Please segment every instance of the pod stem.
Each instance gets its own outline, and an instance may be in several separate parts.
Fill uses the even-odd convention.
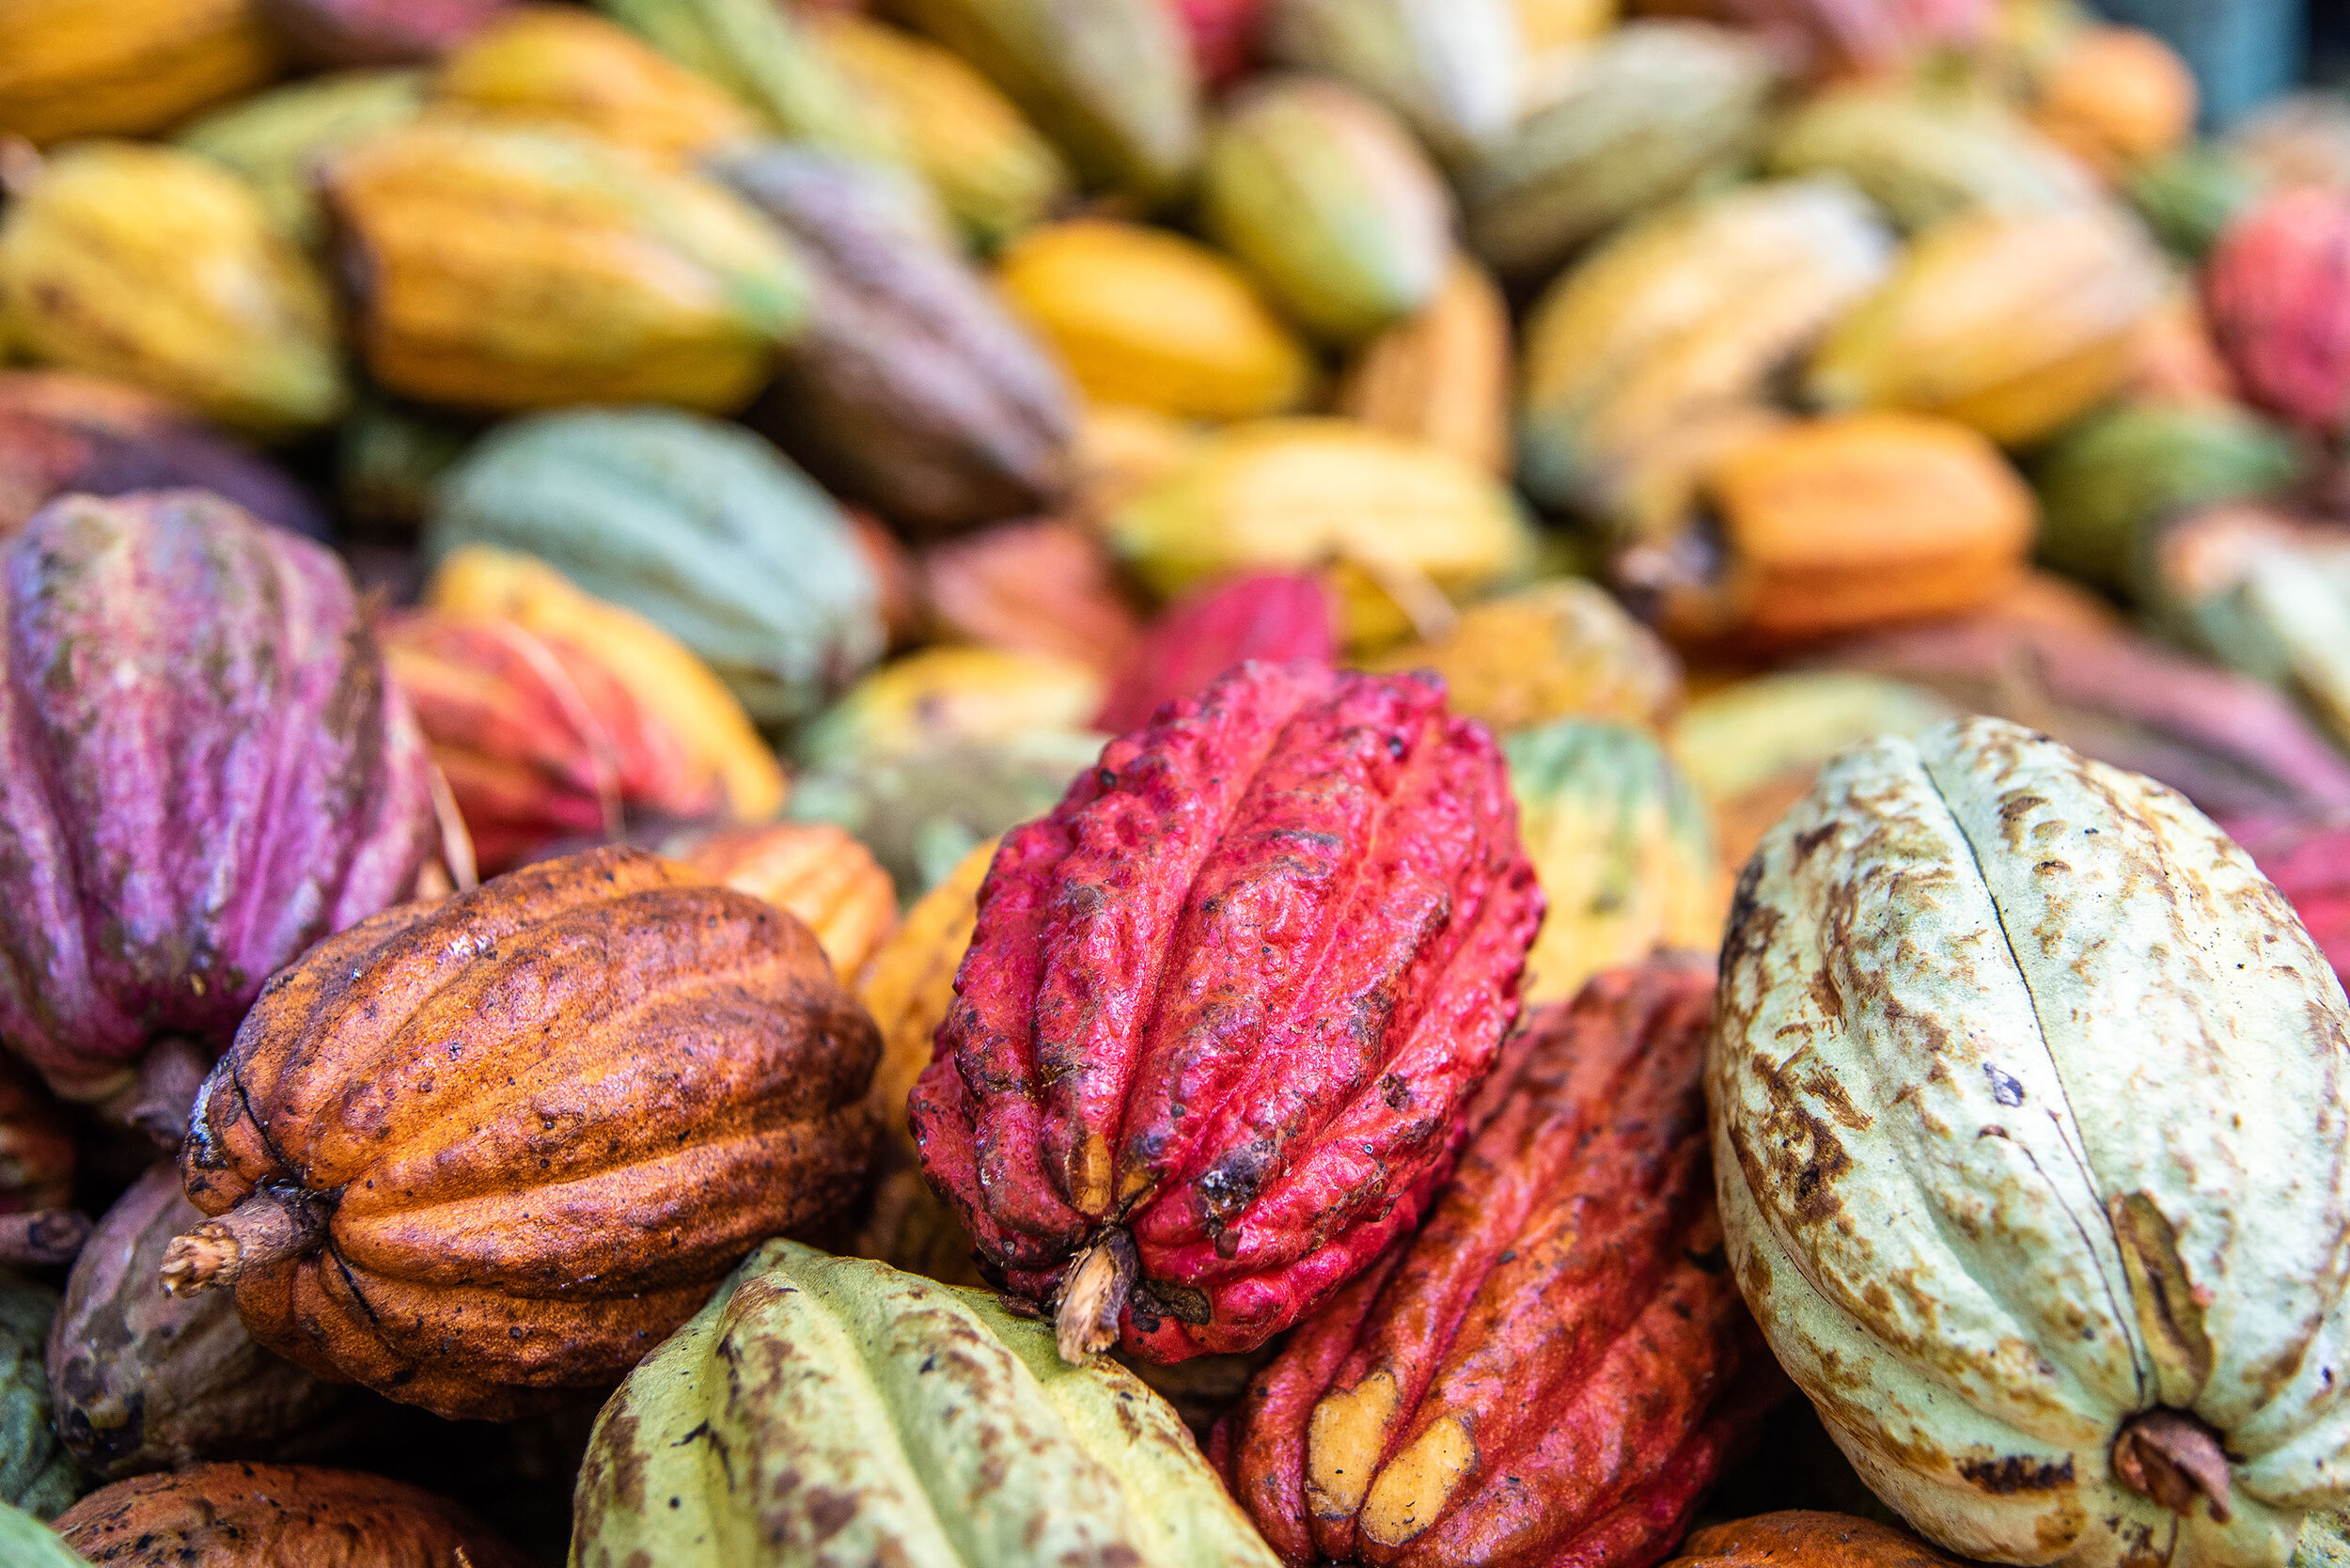
[[[242,1272],[295,1258],[314,1250],[324,1241],[329,1215],[327,1205],[300,1189],[261,1187],[222,1217],[208,1220],[168,1244],[160,1271],[165,1292],[175,1296],[187,1296],[234,1283]]]
[[[71,1262],[78,1254],[93,1228],[89,1217],[75,1211],[64,1209],[51,1209],[0,1215],[0,1263],[20,1266],[52,1266]]]
[[[1077,1255],[1063,1278],[1055,1313],[1057,1345],[1064,1362],[1081,1366],[1089,1355],[1108,1350],[1118,1341],[1120,1321],[1139,1269],[1132,1238],[1121,1230],[1108,1231]]]
[[[153,1041],[139,1058],[130,1084],[100,1105],[101,1115],[116,1123],[143,1132],[165,1152],[176,1152],[183,1141],[191,1115],[212,1064],[209,1055],[195,1040],[167,1034]]]
[[[2230,1465],[2217,1435],[2208,1424],[2181,1410],[2159,1407],[2137,1414],[2123,1424],[2112,1446],[2114,1475],[2131,1489],[2182,1516],[2190,1515],[2199,1497],[2207,1500],[2211,1519],[2223,1525],[2232,1519]]]

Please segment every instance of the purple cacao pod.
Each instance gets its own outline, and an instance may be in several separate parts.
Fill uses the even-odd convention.
[[[322,938],[409,895],[440,844],[426,747],[378,652],[372,623],[336,557],[205,491],[155,491],[109,499],[70,494],[39,510],[0,558],[0,1037],[68,1099],[106,1102],[161,1136],[180,1126],[203,1066],[225,1046],[265,980]],[[163,1062],[179,1064],[164,1105],[139,1102]]]

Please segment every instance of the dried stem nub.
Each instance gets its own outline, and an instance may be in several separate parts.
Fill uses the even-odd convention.
[[[327,1205],[315,1197],[293,1187],[262,1187],[220,1218],[208,1220],[168,1244],[160,1271],[166,1293],[182,1297],[233,1283],[244,1269],[264,1266],[314,1251],[324,1240],[329,1214]]]
[[[2131,1489],[2182,1516],[2190,1515],[2198,1497],[2207,1499],[2211,1519],[2225,1525],[2232,1517],[2229,1461],[2217,1434],[2208,1424],[2183,1411],[2160,1406],[2138,1414],[2123,1423],[2112,1446],[2114,1475]]]
[[[1089,1356],[1107,1350],[1118,1341],[1120,1323],[1136,1277],[1137,1260],[1132,1240],[1123,1231],[1108,1231],[1077,1255],[1063,1279],[1055,1314],[1057,1345],[1064,1362],[1081,1365]]]

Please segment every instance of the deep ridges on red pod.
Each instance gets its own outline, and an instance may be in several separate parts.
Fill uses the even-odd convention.
[[[1071,1359],[1116,1341],[1154,1361],[1252,1348],[1301,1318],[1416,1224],[1465,1134],[1467,1109],[1516,1013],[1525,953],[1543,912],[1497,747],[1481,726],[1450,715],[1434,679],[1337,673],[1321,664],[1247,664],[1109,747],[1050,816],[1008,834],[979,895],[978,926],[931,1063],[908,1109],[929,1180],[964,1216],[985,1265],[1015,1296],[1053,1309]]]
[[[1335,603],[1328,588],[1317,573],[1271,572],[1240,576],[1199,588],[1176,600],[1148,627],[1114,682],[1095,727],[1115,734],[1145,727],[1162,703],[1198,696],[1218,676],[1244,660],[1333,662],[1337,656]]]
[[[1210,1450],[1243,1505],[1284,1559],[1439,1566],[1568,1562],[1589,1568],[1642,1568],[1667,1555],[1700,1498],[1785,1385],[1764,1351],[1723,1259],[1710,1172],[1701,1074],[1712,1007],[1712,963],[1678,958],[1601,975],[1572,1002],[1535,1013],[1480,1099],[1478,1128],[1426,1226],[1296,1332],[1216,1431]]]
[[[2241,218],[2223,234],[2210,259],[2204,282],[2206,306],[2215,337],[2250,399],[2278,414],[2319,431],[2339,431],[2350,418],[2350,194],[2323,186],[2277,195]]]

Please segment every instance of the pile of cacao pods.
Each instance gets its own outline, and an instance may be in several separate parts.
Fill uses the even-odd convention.
[[[2194,80],[2159,39],[2040,0],[0,0],[0,1563],[369,1568],[1207,1565],[2249,1568],[2350,1562],[2350,100],[2311,91],[2199,140]]]

